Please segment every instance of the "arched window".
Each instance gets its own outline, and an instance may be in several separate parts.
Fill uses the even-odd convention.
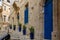
[[[6,15],[4,15],[4,23],[6,20]]]
[[[6,6],[4,6],[4,10],[6,11]]]

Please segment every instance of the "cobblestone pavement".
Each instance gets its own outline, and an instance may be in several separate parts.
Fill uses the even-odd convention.
[[[0,31],[0,40],[6,36],[7,34],[7,32],[5,31]]]

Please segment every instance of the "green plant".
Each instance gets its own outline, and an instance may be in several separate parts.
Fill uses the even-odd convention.
[[[12,25],[15,26],[17,25]]]
[[[27,26],[23,25],[23,29],[26,29],[26,27]]]
[[[34,27],[32,26],[31,25],[30,32],[34,33]]]
[[[22,24],[18,22],[18,25],[21,26]]]

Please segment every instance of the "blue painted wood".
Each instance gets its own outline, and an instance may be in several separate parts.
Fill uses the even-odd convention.
[[[27,6],[24,14],[24,22],[25,24],[28,23],[28,8]]]
[[[52,0],[47,0],[47,3],[45,3],[44,12],[44,39],[50,39],[51,40],[51,36],[53,36],[51,34],[53,30],[53,7]]]

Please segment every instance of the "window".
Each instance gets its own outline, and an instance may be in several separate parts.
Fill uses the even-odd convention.
[[[6,6],[4,6],[4,10],[6,10]]]
[[[10,3],[10,0],[8,0],[6,1]]]
[[[25,6],[26,10],[25,8],[24,17],[24,22],[25,24],[28,23],[28,2]]]
[[[4,21],[6,21],[6,16],[4,14]]]

